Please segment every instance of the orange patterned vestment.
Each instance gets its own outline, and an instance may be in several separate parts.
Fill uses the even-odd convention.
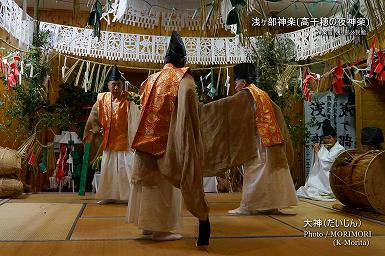
[[[267,147],[273,146],[275,145],[282,144],[284,141],[282,134],[277,122],[274,112],[271,100],[268,94],[253,84],[251,84],[245,89],[249,90],[253,97],[256,105],[256,125],[259,134],[262,140],[263,145]]]
[[[129,100],[127,100],[128,92],[123,92],[122,96],[114,102],[117,102],[115,109],[112,109],[112,95],[109,91],[105,93],[99,93],[97,97],[98,110],[99,116],[99,121],[104,131],[103,138],[103,149],[106,149],[116,151],[128,151],[128,122]]]
[[[171,118],[179,88],[180,82],[187,71],[189,67],[177,68],[170,64],[166,64],[162,70],[150,76],[143,84],[141,88],[142,99],[141,100],[141,115],[138,128],[132,144],[132,148],[157,156],[161,156],[165,153],[167,142]]]

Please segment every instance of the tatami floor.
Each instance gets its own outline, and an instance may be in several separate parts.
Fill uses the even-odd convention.
[[[180,241],[154,242],[145,237],[132,225],[126,223],[125,217],[127,205],[123,204],[98,205],[92,194],[81,197],[71,193],[41,193],[31,195],[23,199],[16,199],[0,202],[0,256],[16,255],[27,256],[31,255],[58,256],[66,255],[70,256],[83,255],[101,256],[138,255],[142,256],[153,255],[272,255],[318,255],[323,256],[336,255],[340,256],[347,255],[358,256],[362,255],[375,256],[385,255],[385,221],[372,219],[337,210],[331,207],[339,202],[325,202],[301,200],[298,207],[286,210],[286,213],[298,213],[294,215],[273,215],[229,216],[226,211],[238,207],[241,195],[239,193],[223,194],[206,194],[211,210],[212,238],[208,252],[199,250],[194,246],[197,233],[197,220],[186,211],[184,213],[184,227],[177,231],[185,237]],[[345,236],[354,234],[361,237],[331,237],[345,234],[337,231],[346,231]],[[327,237],[315,237],[322,235]]]

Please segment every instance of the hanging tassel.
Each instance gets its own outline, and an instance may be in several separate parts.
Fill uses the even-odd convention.
[[[92,67],[90,75],[89,74],[87,85],[86,84],[87,90],[92,90],[92,83],[94,74],[95,66],[98,65],[94,63]]]
[[[125,91],[129,91],[128,90],[130,83],[127,81],[125,81],[124,84],[125,88],[124,89]]]
[[[20,65],[20,72],[23,76],[24,72],[24,62],[25,61],[21,60]]]
[[[103,84],[102,79],[104,82],[105,71],[106,73],[106,68],[107,68],[105,64],[103,67],[103,69],[101,73],[99,82],[97,88],[97,92],[102,92],[103,88]]]
[[[175,7],[173,7],[168,19],[167,26],[168,27],[170,27],[170,25],[172,17],[174,14],[176,10]]]
[[[84,88],[85,92],[87,92],[87,85],[89,77],[89,71],[90,63],[88,60],[86,63],[86,68],[83,79],[82,87]]]
[[[66,79],[65,78],[65,71],[68,67],[66,65],[67,60],[67,56],[65,56],[64,61],[64,63],[61,69],[62,75],[62,80]]]
[[[221,76],[221,72],[222,68],[219,68],[219,71],[217,79],[216,89],[216,93],[217,97],[219,94],[219,90],[217,89],[219,89],[219,85]]]
[[[22,59],[20,62],[20,68],[19,81],[19,85],[21,85],[22,81],[22,75],[24,75],[24,62]]]
[[[4,73],[3,70],[3,60],[1,54],[0,57],[0,70],[3,74]]]
[[[29,77],[32,78],[33,76],[33,65],[31,62],[30,66],[31,66],[30,70],[30,74]]]
[[[83,66],[85,61],[82,61],[81,65],[78,72],[74,85],[76,87],[78,87],[79,82],[81,73],[82,73]]]
[[[46,173],[47,171],[47,148],[44,148],[43,151],[42,156],[42,160],[40,164],[39,163],[39,168],[42,173]]]
[[[336,94],[339,94],[343,92],[343,82],[342,78],[343,78],[344,71],[342,67],[340,58],[338,58],[337,61],[337,66],[334,72],[336,79],[332,84],[334,88]]]
[[[370,78],[372,78],[374,70],[374,60],[375,60],[374,56],[375,50],[376,52],[375,45],[377,41],[377,36],[374,36],[373,40],[370,46],[370,49],[368,53],[367,64],[368,70],[370,70],[369,77]]]
[[[36,160],[36,156],[34,152],[32,152],[28,160],[28,164],[32,166],[33,166]]]
[[[96,36],[100,39],[100,32],[101,24],[100,20],[102,15],[102,6],[99,0],[97,0],[92,7],[92,9],[88,18],[88,25],[92,27],[93,27],[93,37],[97,37]]]
[[[22,82],[22,75],[19,71],[18,80],[20,86]]]
[[[66,73],[64,77],[63,82],[66,83],[71,74],[76,67],[80,61],[79,59],[77,60],[76,60],[75,64],[72,64],[74,65],[70,68],[69,69],[67,73]]]
[[[107,76],[110,71],[110,70],[112,67],[113,66],[108,66],[108,68],[107,70],[107,66],[105,66],[103,71],[99,86],[99,91],[102,91],[104,86],[105,81]]]
[[[101,65],[98,65],[98,67],[95,80],[94,83],[95,84],[94,88],[94,92],[98,92],[99,93],[98,89],[99,79],[100,73],[100,69]]]
[[[208,25],[210,18],[212,15],[214,8],[213,4],[207,16],[204,24],[202,28],[203,31]]]
[[[229,70],[227,66],[226,71],[226,80],[225,84],[227,88],[226,95],[227,96],[229,96],[230,86],[230,81]]]

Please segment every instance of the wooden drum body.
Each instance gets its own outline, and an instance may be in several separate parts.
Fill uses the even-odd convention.
[[[372,208],[381,214],[385,214],[385,151],[373,150],[365,152],[353,149],[351,150],[347,150],[338,155],[332,166],[330,173],[330,184],[333,192],[337,199],[345,205],[357,208]]]

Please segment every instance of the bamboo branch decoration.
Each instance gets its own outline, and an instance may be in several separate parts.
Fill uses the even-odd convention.
[[[288,84],[289,81],[293,75],[293,74],[296,70],[296,67],[294,66],[286,66],[285,70],[284,71],[281,75],[279,79],[277,81],[275,85],[277,92],[281,92],[285,90],[284,86]]]

